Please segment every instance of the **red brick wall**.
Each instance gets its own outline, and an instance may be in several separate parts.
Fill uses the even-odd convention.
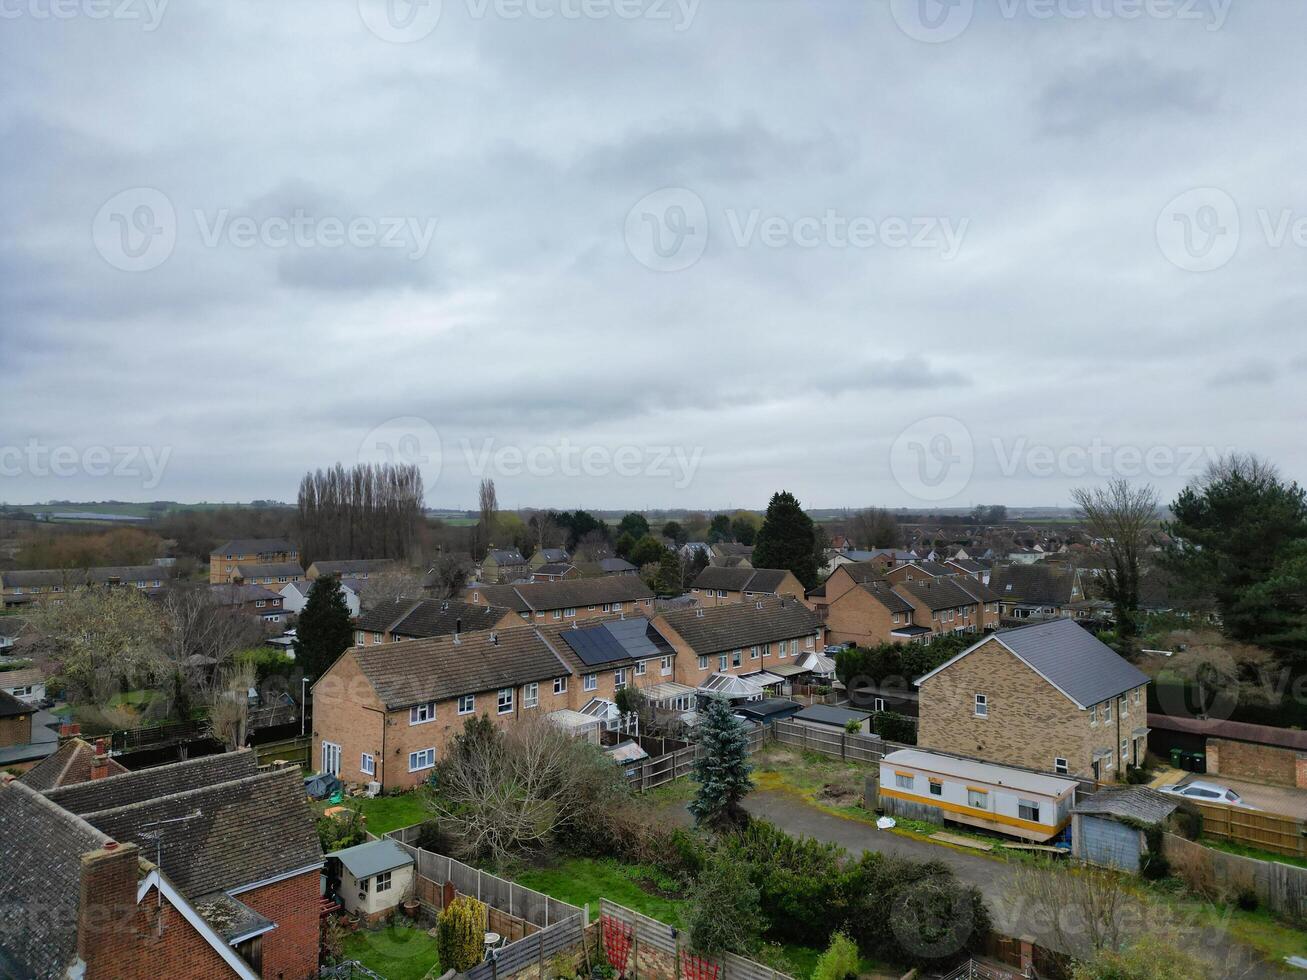
[[[31,743],[31,715],[22,715],[0,719],[0,746],[19,745]]]
[[[1304,787],[1301,776],[1307,776],[1307,768],[1299,764],[1299,753],[1292,749],[1219,739],[1209,738],[1207,742],[1208,772],[1283,786]]]
[[[264,935],[262,947],[262,976],[271,980],[304,980],[317,975],[319,936],[318,900],[319,896],[319,871],[314,871],[235,895],[237,899],[276,923],[278,928]]]

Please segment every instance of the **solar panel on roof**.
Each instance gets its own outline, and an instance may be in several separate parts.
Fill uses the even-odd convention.
[[[601,628],[564,630],[561,636],[585,666],[594,667],[620,660],[629,659],[631,655],[607,629]]]

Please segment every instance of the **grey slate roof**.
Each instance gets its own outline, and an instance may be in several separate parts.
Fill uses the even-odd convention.
[[[539,631],[526,625],[509,629],[464,634],[456,644],[453,635],[353,648],[344,655],[353,657],[385,705],[392,711],[429,701],[437,701],[545,680],[569,674],[569,669]]]
[[[791,720],[843,727],[848,721],[856,721],[860,724],[871,717],[871,712],[855,710],[830,705],[818,704],[806,707],[792,716]]]
[[[237,571],[243,578],[274,577],[303,577],[304,573],[298,562],[289,562],[260,563],[248,564],[238,564]]]
[[[598,669],[611,669],[635,661],[675,655],[675,651],[646,617],[628,617],[624,619],[615,618],[602,621],[590,620],[570,626],[544,630],[546,637],[568,665],[579,673],[588,673]]]
[[[61,809],[33,789],[16,781],[0,787],[0,910],[0,976],[34,977],[44,980],[62,977],[76,954],[78,909],[81,883],[81,855],[100,848],[109,838],[81,819]]]
[[[1120,789],[1106,788],[1078,802],[1073,813],[1113,816],[1139,820],[1149,824],[1159,824],[1179,807],[1176,799],[1144,786],[1132,786]]]
[[[886,583],[877,581],[877,582],[860,583],[857,587],[869,594],[893,613],[906,613],[910,615],[915,611],[915,607],[906,599],[897,593]]]
[[[575,567],[566,563],[558,562],[560,563],[546,563],[539,566],[534,569],[533,574],[545,576],[554,575],[564,575]]]
[[[692,588],[758,592],[772,594],[780,587],[789,571],[783,569],[714,566],[710,566],[704,568],[693,583]]]
[[[570,556],[568,552],[565,548],[543,548],[539,553],[546,563],[565,563],[570,560]]]
[[[476,605],[458,600],[416,599],[405,598],[385,602],[362,614],[358,620],[357,629],[372,632],[383,632],[390,630],[402,636],[421,638],[490,629],[510,611],[504,607]]]
[[[0,579],[6,587],[45,587],[61,585],[68,588],[93,584],[100,584],[115,580],[125,583],[161,581],[166,583],[172,576],[172,568],[152,564],[129,566],[103,566],[87,568],[32,570],[9,570],[0,572]]]
[[[680,609],[662,613],[660,619],[679,635],[697,654],[705,655],[789,639],[816,635],[821,626],[821,619],[798,600],[790,598],[769,598],[725,605]]]
[[[636,566],[628,561],[618,557],[607,557],[599,559],[598,564],[603,573],[608,574],[612,574],[633,572],[637,571]]]
[[[52,800],[71,812],[81,814],[127,805],[179,792],[251,776],[257,772],[257,763],[254,751],[246,750],[209,756],[108,777],[104,779],[53,789],[45,794]]]
[[[271,601],[279,601],[283,598],[281,594],[262,585],[225,583],[209,586],[214,601],[225,606],[235,606],[262,600],[266,602]]]
[[[413,864],[413,858],[395,842],[389,839],[382,838],[332,852],[326,856],[339,859],[356,879],[371,877],[377,874]]]
[[[1052,684],[1064,692],[1083,709],[1149,683],[1149,677],[1071,619],[1057,619],[1050,621],[998,632],[993,636]]]
[[[290,542],[283,538],[254,538],[252,539],[232,539],[218,546],[210,553],[210,557],[224,557],[228,554],[237,555],[283,553],[298,553],[298,549]]]
[[[34,706],[27,704],[5,691],[0,690],[0,718],[19,717],[26,715],[33,715],[37,710]]]
[[[187,899],[245,887],[319,864],[322,852],[298,767],[267,770],[242,779],[214,784],[85,814],[84,820],[117,840],[135,842],[151,860],[156,852],[156,842],[147,835],[163,821],[182,820],[165,826],[160,851],[162,870]],[[93,786],[128,776],[82,785]]]
[[[901,593],[907,593],[925,604],[927,608],[933,611],[977,605],[980,601],[971,588],[962,586],[956,578],[950,577],[921,581],[906,582],[894,587]],[[980,584],[970,580],[969,587]]]
[[[58,750],[21,775],[18,780],[35,790],[42,791],[85,782],[90,779],[90,772],[95,753],[93,746],[79,738],[70,738]],[[128,771],[114,759],[108,759],[107,764],[110,775],[124,774]]]
[[[492,604],[506,607],[518,612],[540,611],[651,599],[655,595],[639,576],[616,575],[597,578],[564,580],[514,585],[481,585],[468,587],[467,593],[476,591]]]
[[[1000,598],[1007,601],[1050,606],[1066,605],[1072,601],[1072,593],[1076,575],[1075,571],[1041,563],[1027,564],[1018,563],[994,569],[991,574],[990,587]]]
[[[351,559],[347,560],[319,560],[312,563],[309,570],[315,577],[334,576],[347,577],[370,574],[376,572],[387,570],[396,564],[395,559]]]

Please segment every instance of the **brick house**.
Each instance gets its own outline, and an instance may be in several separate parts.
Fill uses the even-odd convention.
[[[859,584],[843,592],[834,601],[816,608],[823,614],[829,642],[833,644],[851,643],[861,646],[874,646],[884,642],[905,643],[927,639],[934,634],[929,626],[914,622],[916,606],[881,580]]]
[[[363,646],[494,629],[503,629],[522,625],[520,617],[511,610],[499,606],[476,605],[458,600],[416,599],[401,598],[384,602],[361,614],[356,622],[355,646]]]
[[[173,571],[168,567],[152,564],[140,566],[106,566],[77,569],[17,570],[0,571],[0,600],[5,608],[20,607],[34,602],[61,601],[64,594],[75,588],[92,586],[133,587],[149,595],[157,595],[166,589]]]
[[[260,586],[277,593],[287,584],[305,582],[304,572],[296,561],[275,563],[239,564],[228,580],[230,583],[251,586]]]
[[[795,598],[768,598],[710,607],[693,607],[662,612],[655,617],[653,625],[675,651],[675,682],[698,689],[715,674],[742,676],[764,673],[770,665],[790,665],[808,653],[823,651],[825,644],[825,630],[820,617]]]
[[[581,571],[577,566],[567,563],[548,563],[531,567],[529,582],[544,582],[581,577]]]
[[[674,683],[676,651],[649,619],[642,615],[542,628],[544,634],[571,672],[569,709],[580,710],[597,700],[613,703],[619,690],[633,686],[649,692],[659,685]],[[659,700],[656,690],[651,696]]]
[[[997,628],[1000,620],[1000,605],[997,596],[976,580],[958,576],[907,582],[897,586],[894,591],[914,606],[914,623],[928,627],[934,635],[953,633],[980,632]]]
[[[1076,623],[1060,619],[991,634],[916,681],[920,700],[918,745],[986,761],[1103,780],[1115,778],[1125,764],[1139,765],[1147,750],[1146,688],[1149,678]]]
[[[284,538],[261,538],[257,539],[235,539],[227,541],[210,552],[210,584],[219,584],[237,580],[239,566],[255,566],[293,563],[299,570],[299,552],[297,547]],[[270,584],[261,581],[248,584]],[[302,579],[303,573],[300,569],[299,574]]]
[[[1208,774],[1250,779],[1261,783],[1307,789],[1307,732],[1220,719],[1205,719],[1149,713],[1148,722],[1153,738],[1155,754],[1165,756],[1169,748],[1204,752]]]
[[[0,900],[10,909],[41,895],[21,928],[0,932],[0,946],[8,959],[21,962],[30,976],[64,977],[71,968],[91,980],[101,977],[147,978],[165,971],[171,977],[305,978],[317,975],[319,879],[322,855],[297,768],[259,771],[252,752],[243,751],[97,779],[40,792],[15,780],[0,788],[0,841],[6,869],[19,869],[0,876]]]
[[[1001,599],[1003,617],[1009,619],[1088,618],[1091,606],[1083,605],[1087,599],[1079,570],[1054,563],[1035,564],[1013,564],[996,567],[991,574],[989,586]]]
[[[108,756],[105,740],[100,738],[94,746],[75,736],[64,740],[58,750],[19,776],[19,781],[34,789],[42,791],[103,778],[128,772],[123,766]]]
[[[570,564],[573,558],[565,548],[541,548],[534,551],[528,562],[529,568],[533,570],[537,569],[544,565],[554,564],[555,565]]]
[[[615,614],[652,615],[654,608],[654,593],[639,576],[614,575],[597,578],[566,579],[561,581],[504,585],[473,584],[464,590],[463,600],[476,605],[493,605],[507,608],[518,614],[520,621],[539,624],[556,623],[574,619],[601,618]]]
[[[929,559],[898,564],[885,569],[882,574],[885,580],[893,585],[897,585],[954,575],[955,571],[944,564]]]
[[[478,579],[491,584],[512,582],[529,576],[529,564],[518,549],[490,549],[479,565]]]
[[[754,568],[745,566],[727,567],[710,565],[703,569],[692,584],[689,592],[698,597],[700,605],[715,605],[741,602],[762,597],[776,597],[785,596],[803,598],[804,588],[790,570]]]
[[[320,771],[331,772],[347,783],[379,782],[386,789],[414,787],[427,779],[455,736],[461,733],[467,718],[484,714],[503,726],[524,717],[572,706],[571,670],[539,629],[521,624],[511,628],[349,648],[313,685],[313,759]]]
[[[209,587],[215,602],[233,611],[256,617],[268,624],[278,624],[284,621],[286,614],[284,607],[284,597],[279,593],[263,586],[231,583]]]

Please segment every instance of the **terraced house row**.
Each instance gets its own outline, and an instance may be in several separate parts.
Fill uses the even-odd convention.
[[[820,656],[826,641],[820,618],[795,598],[770,599],[657,613],[651,611],[597,613],[584,618],[545,616],[526,624],[517,612],[492,612],[477,631],[413,637],[419,626],[405,626],[417,613],[401,609],[395,623],[379,633],[360,630],[365,642],[346,651],[314,686],[313,753],[317,767],[352,783],[378,782],[386,789],[410,787],[425,781],[470,717],[486,716],[502,726],[545,715],[566,726],[613,718],[617,692],[635,686],[658,707],[674,712],[692,712],[699,697],[731,683],[756,696],[803,669],[803,659]],[[426,626],[447,621],[456,611],[430,599]]]

